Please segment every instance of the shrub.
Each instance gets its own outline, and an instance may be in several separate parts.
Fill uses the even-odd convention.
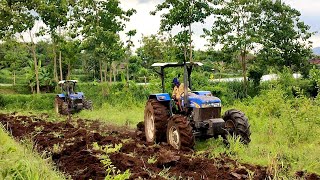
[[[34,110],[50,110],[54,108],[54,94],[43,94],[39,95],[8,95],[2,96],[2,107],[9,109],[15,109]]]
[[[0,94],[0,107],[4,107],[5,105],[5,101],[3,95]]]

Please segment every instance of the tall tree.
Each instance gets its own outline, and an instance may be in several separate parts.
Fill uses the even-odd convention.
[[[11,1],[13,0],[4,0],[0,1],[0,39],[4,38],[5,36],[9,36],[13,35],[17,33],[20,33],[32,28],[34,25],[36,18],[29,10],[31,10],[34,6],[33,2],[29,1],[19,0]]]
[[[126,55],[125,54],[126,61],[125,59],[126,63],[125,61],[126,65],[127,76],[126,80],[127,78],[127,83],[129,83],[129,58],[131,55],[131,47],[135,46],[134,45],[132,40],[131,39],[132,37],[136,35],[137,31],[135,30],[131,30],[125,34],[127,35],[129,39],[127,40]]]
[[[36,89],[37,93],[40,93],[40,88],[38,72],[38,63],[36,55],[36,46],[34,42],[34,35],[31,30],[34,26],[39,17],[34,11],[39,5],[40,1],[30,1],[18,0],[14,1],[10,0],[11,1],[0,1],[0,17],[1,21],[0,26],[0,36],[1,40],[4,36],[11,36],[15,34],[24,32],[29,34],[31,43],[30,42],[30,47],[34,61],[35,74],[36,78]]]
[[[68,21],[69,21],[69,16],[71,16],[67,13],[70,12],[69,7],[70,3],[66,0],[48,0],[44,1],[41,1],[40,5],[38,6],[37,11],[42,21],[46,24],[48,28],[48,32],[51,36],[51,37],[53,44],[53,51],[54,55],[53,60],[53,64],[54,68],[53,73],[54,79],[57,83],[58,79],[57,70],[57,51],[58,42],[61,41],[61,28],[65,27],[66,26]],[[60,80],[62,80],[63,79],[62,74],[62,69],[61,48],[58,48],[59,50],[59,58]]]
[[[307,41],[313,33],[309,32],[310,27],[305,24],[300,19],[300,12],[287,5],[280,0],[262,0],[260,7],[262,10],[260,16],[260,20],[258,25],[263,28],[259,29],[260,38],[260,43],[264,46],[259,52],[258,58],[263,61],[259,64],[264,64],[268,66],[272,66],[277,68],[279,70],[286,66],[290,68],[294,71],[300,71],[304,73],[304,74],[308,74],[309,70],[309,63],[308,61],[311,56],[311,43]]]
[[[4,60],[10,67],[11,72],[12,70],[13,81],[13,85],[16,85],[16,72],[19,70],[17,69],[22,69],[23,65],[26,64],[27,64],[28,58],[28,52],[24,44],[18,42],[12,39],[7,39],[5,43],[4,44],[5,51]]]
[[[141,47],[139,47],[136,51],[137,55],[143,60],[147,67],[150,67],[152,63],[162,61],[164,58],[163,51],[165,48],[164,44],[161,38],[156,35],[152,35],[148,36],[143,36],[141,40]]]
[[[216,19],[213,24],[211,30],[205,30],[205,34],[209,36],[209,40],[212,46],[219,44],[223,46],[222,49],[226,49],[230,50],[235,53],[236,57],[240,53],[240,59],[242,67],[244,87],[244,92],[247,93],[247,56],[250,50],[254,49],[257,42],[257,38],[259,38],[256,24],[259,20],[260,15],[259,2],[261,1],[255,0],[223,0],[219,1],[216,1],[217,5],[214,14],[216,15]]]
[[[166,0],[156,6],[156,10],[151,12],[152,16],[159,12],[166,10],[168,11],[161,15],[161,19],[160,30],[163,31],[171,31],[173,27],[177,26],[178,27],[182,28],[183,32],[185,32],[181,34],[186,34],[187,31],[187,36],[182,36],[185,38],[184,42],[189,42],[189,60],[192,61],[192,23],[199,22],[204,23],[204,21],[207,17],[211,15],[212,9],[209,5],[210,0],[182,0],[176,1],[170,0]],[[185,53],[185,59],[187,59],[186,52]],[[185,51],[187,49],[185,45]]]
[[[83,46],[85,49],[89,49],[94,52],[95,55],[103,55],[100,53],[107,53],[107,49],[112,49],[113,46],[118,43],[118,32],[123,31],[125,26],[124,23],[125,21],[129,21],[129,17],[135,13],[135,10],[131,9],[127,11],[123,10],[120,6],[119,0],[109,0],[105,1],[95,0],[80,0],[75,3],[76,5],[74,9],[75,13],[74,14],[78,22],[78,27],[81,27],[81,35],[84,37]],[[111,58],[103,58],[96,56],[99,62],[100,80],[103,81],[102,68],[103,62]]]
[[[63,39],[65,40],[61,41],[61,50],[64,55],[65,55],[64,58],[67,65],[67,74],[65,79],[66,79],[70,80],[72,67],[77,60],[78,56],[79,53],[80,55],[80,50],[79,45],[80,47],[80,41],[76,40],[71,40]]]

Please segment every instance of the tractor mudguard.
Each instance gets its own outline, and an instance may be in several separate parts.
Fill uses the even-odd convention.
[[[65,94],[58,94],[56,95],[60,98],[65,98],[66,97]]]
[[[167,93],[160,93],[158,94],[154,94],[150,95],[148,99],[156,99],[161,102],[168,101],[172,100],[171,99],[170,95]]]

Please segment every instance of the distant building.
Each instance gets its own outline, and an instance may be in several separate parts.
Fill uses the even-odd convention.
[[[320,65],[320,59],[313,59],[309,60],[310,64],[319,65]]]

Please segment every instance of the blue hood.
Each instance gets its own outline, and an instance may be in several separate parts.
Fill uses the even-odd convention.
[[[74,94],[70,94],[70,98],[73,99],[83,99],[84,93],[82,92],[78,92]]]
[[[210,92],[204,91],[200,92],[195,92],[189,93],[189,97],[190,107],[200,108],[211,107],[220,107],[221,105],[221,100],[219,98],[212,96]],[[182,98],[183,100],[183,97]]]

